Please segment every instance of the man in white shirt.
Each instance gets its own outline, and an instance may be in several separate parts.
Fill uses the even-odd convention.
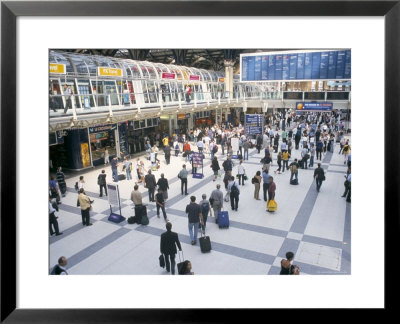
[[[201,152],[203,152],[204,144],[202,140],[201,140],[197,142],[198,151]]]

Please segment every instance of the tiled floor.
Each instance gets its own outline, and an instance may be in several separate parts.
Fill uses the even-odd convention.
[[[254,188],[250,180],[261,167],[260,160],[263,156],[263,151],[258,155],[256,150],[250,150],[250,160],[243,162],[249,179],[241,189],[238,212],[232,211],[229,203],[224,203],[224,209],[229,211],[230,219],[230,229],[219,229],[212,217],[208,216],[207,231],[212,243],[212,251],[205,254],[201,253],[199,245],[191,246],[187,225],[187,217],[184,211],[191,195],[195,195],[198,202],[204,192],[208,197],[218,182],[224,187],[221,178],[213,183],[209,155],[204,161],[204,179],[188,179],[189,196],[181,196],[179,180],[176,176],[185,160],[181,157],[172,156],[170,165],[166,166],[162,155],[159,156],[162,162],[162,171],[154,172],[157,180],[164,173],[170,184],[169,197],[166,210],[169,219],[173,225],[172,230],[178,233],[183,249],[185,259],[191,260],[193,271],[197,274],[280,274],[280,261],[289,250],[295,253],[294,263],[301,267],[301,274],[350,274],[351,256],[350,204],[340,197],[344,189],[343,183],[346,167],[336,145],[335,154],[327,153],[323,158],[323,166],[326,170],[326,180],[321,187],[321,191],[317,194],[313,177],[313,169],[299,170],[299,186],[293,186],[289,184],[290,173],[273,174],[277,167],[276,163],[270,169],[277,187],[276,194],[278,209],[275,213],[267,213],[264,200],[256,201],[253,197]],[[98,193],[97,176],[100,172],[96,170],[83,173],[86,181],[85,188],[88,195],[95,200],[91,214],[92,227],[82,227],[80,210],[76,205],[77,194],[73,187],[79,176],[67,179],[68,191],[57,214],[60,228],[64,235],[50,237],[50,266],[54,265],[59,256],[63,255],[68,258],[68,270],[70,275],[79,274],[146,274],[163,275],[168,273],[158,265],[160,234],[165,231],[165,223],[162,217],[157,219],[155,203],[149,203],[147,191],[141,184],[140,188],[144,202],[147,206],[150,222],[148,226],[130,225],[125,221],[119,224],[115,224],[107,220],[110,210],[106,197],[100,198]],[[127,218],[134,213],[130,195],[135,181],[119,181],[122,215]],[[107,180],[111,179],[111,166],[105,166]],[[292,158],[299,157],[300,151],[294,149]],[[217,155],[221,165],[223,158],[220,151]],[[237,162],[232,174],[236,174]],[[145,160],[146,168],[149,162]],[[272,155],[276,161],[276,154]]]

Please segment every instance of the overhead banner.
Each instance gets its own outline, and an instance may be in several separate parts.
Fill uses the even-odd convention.
[[[263,126],[264,116],[260,114],[246,114],[245,117],[245,134],[248,135],[255,135],[259,134],[262,135],[263,133]]]
[[[64,64],[58,64],[50,63],[49,68],[49,72],[52,74],[66,74],[66,65]]]
[[[98,67],[98,75],[101,76],[113,76],[122,77],[122,69],[114,68]]]
[[[296,112],[307,111],[332,111],[333,105],[333,103],[323,102],[297,102],[296,105]]]
[[[246,53],[240,55],[240,74],[241,82],[253,82],[268,81],[273,82],[291,80],[295,81],[326,80],[351,80],[351,50],[343,49],[344,50],[295,51],[254,53]]]

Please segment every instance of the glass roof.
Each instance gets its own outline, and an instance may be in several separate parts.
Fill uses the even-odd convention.
[[[52,51],[49,54],[49,63],[58,63],[66,65],[67,74],[74,73],[79,75],[92,76],[97,76],[97,66],[122,69],[124,77],[135,79],[160,79],[163,72],[172,73],[176,73],[176,80],[189,81],[189,75],[196,75],[200,76],[200,81],[212,81],[217,82],[219,77],[224,77],[224,72],[218,72],[205,70],[192,67],[174,65],[144,61],[138,61],[127,59],[122,59],[93,55],[89,55],[70,53],[64,53]],[[235,74],[234,79],[239,78]]]

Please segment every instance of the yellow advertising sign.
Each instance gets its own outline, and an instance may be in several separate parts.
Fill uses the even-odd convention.
[[[122,77],[122,69],[115,68],[99,67],[98,68],[98,75],[101,76],[111,76]]]
[[[219,80],[217,81],[221,82],[225,82],[225,78],[219,78]]]
[[[83,168],[85,168],[91,166],[90,157],[89,149],[88,144],[89,143],[81,143],[81,153]]]
[[[66,68],[65,64],[58,64],[50,63],[49,68],[49,72],[55,74],[66,74]]]

